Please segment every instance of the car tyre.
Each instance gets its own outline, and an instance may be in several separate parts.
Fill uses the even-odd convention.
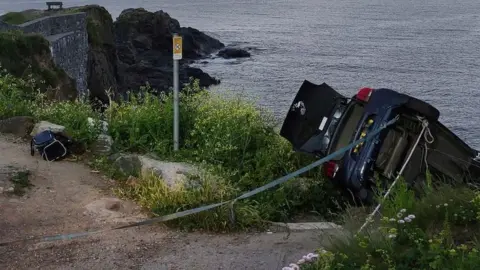
[[[440,115],[440,112],[433,106],[421,100],[417,99],[413,97],[409,97],[409,99],[405,105],[404,106],[408,109],[418,113],[420,115],[426,118],[427,120],[432,121],[437,121]]]

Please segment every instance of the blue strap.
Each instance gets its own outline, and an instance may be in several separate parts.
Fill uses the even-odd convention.
[[[194,214],[212,209],[230,203],[234,203],[235,201],[247,198],[281,184],[330,160],[352,149],[357,145],[374,137],[387,127],[393,124],[397,121],[397,117],[384,124],[378,129],[370,133],[363,138],[356,141],[325,157],[298,170],[275,180],[265,185],[245,193],[234,199],[223,202],[217,203],[183,211],[134,223],[109,229],[69,234],[63,234],[51,236],[40,236],[32,238],[0,243],[0,246],[6,246],[13,243],[35,240],[46,241],[53,241],[77,238],[101,232],[123,229],[172,220]]]

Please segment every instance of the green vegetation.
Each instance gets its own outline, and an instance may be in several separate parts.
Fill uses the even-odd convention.
[[[45,16],[41,11],[32,12],[26,11],[22,11],[24,12],[9,12],[1,16],[0,15],[0,20],[1,20],[9,24],[15,25],[19,25],[38,18]]]
[[[371,223],[368,230],[346,237],[340,237],[332,239],[332,244],[319,252],[320,256],[316,262],[302,269],[465,269],[477,269],[480,265],[480,244],[478,237],[480,233],[480,192],[468,188],[444,186],[428,192],[420,199],[416,199],[414,193],[407,189],[405,185],[400,185],[391,198],[386,201],[381,211],[381,219]]]
[[[23,196],[25,193],[25,189],[33,186],[30,181],[29,179],[30,173],[30,171],[26,170],[22,171],[18,171],[14,173],[10,180],[14,185],[13,193],[18,196]]]
[[[62,92],[67,93],[72,92],[73,96],[76,91],[74,87],[73,82],[63,70],[56,67],[50,55],[49,42],[40,35],[32,34],[24,34],[20,31],[8,31],[6,32],[0,32],[0,60],[0,67],[3,73],[7,72],[17,77],[19,77],[31,82],[32,88],[22,88],[22,90],[31,92],[26,94],[33,95],[37,93],[30,90],[42,89],[43,92],[48,91],[50,95],[55,95],[53,89],[62,88],[70,90]]]
[[[34,87],[35,82],[17,78],[4,73],[0,78],[0,117],[7,117],[20,114],[32,116],[38,120],[46,120],[66,126],[68,133],[87,146],[98,136],[98,130],[89,128],[87,118],[104,119],[109,123],[109,131],[114,141],[113,148],[118,152],[152,153],[162,160],[181,161],[193,163],[204,171],[203,175],[190,177],[183,187],[170,188],[151,178],[138,180],[135,186],[124,183],[119,191],[123,195],[137,201],[157,215],[161,215],[202,205],[232,199],[243,193],[311,163],[313,159],[294,152],[289,144],[274,131],[274,123],[270,115],[260,111],[252,104],[237,98],[227,98],[212,94],[199,87],[197,80],[183,89],[181,96],[181,151],[173,153],[173,95],[154,96],[148,86],[140,89],[139,93],[122,102],[112,102],[102,115],[83,102],[49,101],[40,93],[30,100],[22,97],[25,87]],[[260,226],[266,221],[285,221],[301,214],[313,214],[328,218],[338,207],[329,184],[323,181],[318,168],[304,175],[302,179],[292,180],[278,188],[257,195],[247,200],[238,201],[235,205],[236,226],[232,227],[229,219],[230,208],[226,207],[185,218],[171,223],[187,228],[201,228],[215,230],[245,228],[253,225]],[[96,166],[112,176],[119,176],[104,157],[93,162]]]

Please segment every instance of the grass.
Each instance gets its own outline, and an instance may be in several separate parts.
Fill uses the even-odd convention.
[[[0,73],[5,74],[10,74],[16,77],[20,77],[29,82],[32,87],[28,88],[23,87],[22,90],[30,93],[30,95],[35,95],[38,89],[43,89],[43,92],[50,91],[62,87],[66,93],[67,87],[71,87],[68,92],[76,93],[73,82],[63,70],[55,66],[50,53],[49,42],[40,35],[34,34],[25,34],[20,31],[8,31],[6,32],[0,32],[0,46],[3,50],[0,50]]]
[[[9,24],[15,25],[19,25],[36,19],[45,16],[43,13],[37,12],[28,12],[24,11],[22,12],[9,12],[1,16],[0,19],[1,20]]]
[[[30,171],[26,170],[24,171],[18,171],[14,173],[10,180],[14,185],[13,188],[13,193],[18,196],[23,196],[25,193],[25,189],[30,187],[33,186],[30,181],[29,179],[30,173]]]
[[[137,180],[135,187],[126,184],[127,175],[121,175],[105,157],[92,162],[94,166],[109,175],[118,179],[121,185],[120,194],[136,201],[156,215],[162,215],[211,203],[232,199],[239,195],[311,163],[313,159],[293,151],[289,143],[274,130],[276,124],[269,113],[258,110],[254,105],[239,98],[228,98],[212,94],[199,87],[198,81],[193,81],[181,91],[180,121],[181,151],[173,152],[173,98],[171,94],[154,95],[148,86],[141,88],[138,93],[121,102],[112,101],[102,114],[93,110],[91,106],[82,101],[49,101],[40,93],[29,99],[23,97],[23,87],[32,87],[35,83],[4,73],[0,78],[0,117],[19,115],[33,116],[37,120],[45,120],[65,126],[67,132],[76,140],[89,147],[99,134],[99,129],[89,127],[87,117],[108,122],[110,134],[114,142],[113,148],[115,152],[129,152],[154,155],[163,160],[193,163],[205,173],[199,176],[191,176],[183,186],[172,188],[165,185],[153,176]],[[316,215],[325,218],[331,217],[331,213],[340,210],[329,182],[324,182],[319,168],[276,188],[236,203],[234,208],[236,219],[235,225],[230,222],[231,208],[224,207],[187,218],[169,224],[188,229],[203,229],[219,231],[260,227],[267,221],[288,221],[299,215]]]
[[[387,200],[381,210],[381,219],[372,222],[367,229],[357,234],[355,229],[345,237],[332,238],[330,245],[318,251],[320,256],[316,262],[301,269],[432,269],[477,269],[480,265],[480,243],[477,239],[480,235],[480,192],[466,187],[454,187],[445,185],[429,191],[420,199],[416,199],[414,194],[402,184],[398,187],[392,197]],[[345,220],[352,220],[350,215]],[[358,223],[354,227],[359,228]]]

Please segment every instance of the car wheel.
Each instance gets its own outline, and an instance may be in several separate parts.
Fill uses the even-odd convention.
[[[404,106],[408,109],[413,111],[426,118],[427,120],[432,121],[437,121],[440,115],[440,112],[436,108],[429,104],[413,97],[409,97],[409,99],[405,105]]]

